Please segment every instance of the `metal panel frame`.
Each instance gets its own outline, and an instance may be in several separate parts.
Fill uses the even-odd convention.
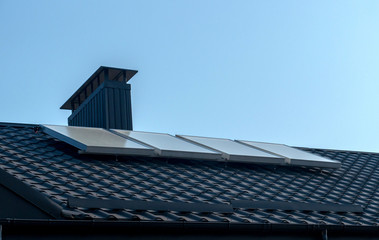
[[[334,162],[330,161],[316,161],[312,160],[296,159],[291,159],[291,165],[300,166],[316,167],[329,168],[339,168],[341,167],[341,163],[337,161]]]
[[[198,203],[173,202],[157,201],[139,201],[112,199],[108,200],[98,199],[83,199],[79,198],[69,197],[67,200],[67,205],[70,207],[95,208],[119,209],[142,210],[168,211],[189,212],[198,212],[209,213],[213,212],[228,213],[233,213],[233,207],[229,204],[220,204]]]
[[[309,202],[306,203],[302,202],[270,201],[235,200],[231,200],[229,204],[212,204],[199,202],[199,203],[174,202],[156,201],[131,200],[111,199],[106,199],[108,200],[92,198],[87,199],[72,197],[67,198],[67,205],[72,208],[88,208],[101,209],[99,208],[116,209],[143,210],[168,211],[191,212],[209,212],[232,213],[238,208],[247,209],[283,210],[288,211],[305,211],[328,212],[347,212],[362,213],[363,209],[360,205]]]
[[[120,148],[108,147],[88,146],[86,150],[84,151],[79,151],[79,153],[84,154],[90,154],[111,155],[122,155],[141,156],[152,157],[156,157],[156,155],[153,149],[148,149],[128,148]]]
[[[42,131],[51,136],[69,144],[70,145],[75,147],[81,150],[86,151],[87,147],[88,146],[84,144],[69,137],[65,135],[55,131],[48,127],[48,125],[41,125],[41,127]]]

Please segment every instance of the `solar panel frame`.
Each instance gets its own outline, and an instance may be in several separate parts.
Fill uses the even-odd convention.
[[[223,161],[221,152],[213,150],[192,142],[187,141],[184,139],[173,136],[169,134],[163,133],[154,133],[148,132],[134,131],[115,129],[111,129],[112,132],[121,136],[135,141],[154,148],[156,153],[161,157],[178,158],[201,159],[210,160]]]
[[[323,157],[298,149],[282,144],[260,142],[241,140],[236,140],[236,142],[259,149],[263,151],[281,156],[285,158],[290,165],[303,166],[316,167],[339,168],[341,164],[340,162]]]
[[[285,165],[285,159],[280,156],[274,155],[260,150],[234,141],[229,139],[219,138],[210,138],[194,136],[176,135],[177,137],[182,138],[186,140],[223,153],[222,157],[223,156],[227,161],[234,162],[260,163],[265,164],[270,164]],[[219,145],[222,141],[222,144],[229,144],[229,147],[233,148],[234,147],[241,149],[244,149],[245,152],[250,152],[250,154],[240,154],[231,152]],[[220,143],[214,144],[217,140]],[[213,141],[213,143],[209,142],[210,141]],[[209,141],[207,143],[204,142]]]
[[[46,125],[41,125],[42,130],[47,134],[71,145],[81,150],[80,153],[91,154],[101,154],[124,155],[148,156],[152,157],[155,156],[154,149],[131,140],[123,138],[108,131],[104,129],[100,128],[78,127],[68,126]],[[100,144],[95,144],[97,140]],[[80,134],[84,134],[81,137]]]
[[[336,168],[336,169],[341,167],[341,162],[335,161],[318,161],[299,159],[292,159],[291,158],[290,165],[299,166],[315,167],[330,168]]]

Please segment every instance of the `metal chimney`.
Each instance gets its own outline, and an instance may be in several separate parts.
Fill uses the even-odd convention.
[[[132,123],[131,96],[130,92],[131,88],[130,84],[126,83],[138,72],[134,70],[115,68],[101,66],[61,107],[61,109],[65,109],[72,110],[72,114],[68,117],[68,126],[74,126],[97,127],[108,129],[112,128],[119,129],[133,130]]]

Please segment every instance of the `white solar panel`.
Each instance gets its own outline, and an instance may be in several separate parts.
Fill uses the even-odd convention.
[[[97,128],[48,125],[42,125],[42,130],[48,134],[81,150],[82,153],[124,155],[134,155],[154,157],[160,157],[185,158],[205,160],[224,160],[238,162],[258,163],[283,165],[286,164],[302,166],[318,167],[337,168],[341,166],[340,162],[313,154],[281,144],[266,143],[250,141],[236,140],[190,136],[178,135],[175,137],[168,134],[143,132],[120,130],[115,129],[108,130]]]
[[[191,158],[200,159],[204,159],[221,160],[221,153],[189,142],[179,138],[177,138],[168,134],[158,133],[154,133],[134,131],[113,129],[111,130],[127,138],[132,139],[150,146],[156,149],[156,151],[160,156],[165,157]]]
[[[273,153],[277,155],[283,156],[284,158],[288,159],[288,163],[292,165],[310,166],[327,167],[340,167],[340,162],[332,160],[313,154],[294,148],[288,146],[283,144],[278,144],[268,143],[249,141],[238,140],[236,141],[265,151],[269,153]]]
[[[103,129],[99,128],[79,127],[65,126],[47,125],[42,126],[44,132],[58,139],[76,147],[83,151],[87,153],[109,154],[122,155],[135,155],[154,156],[154,150],[148,147],[131,140],[123,138],[117,135]]]
[[[261,163],[265,163],[284,164],[284,157],[277,156],[236,142],[229,139],[213,138],[190,136],[176,135],[179,137],[218,151],[222,152],[227,160],[232,161],[248,162]]]

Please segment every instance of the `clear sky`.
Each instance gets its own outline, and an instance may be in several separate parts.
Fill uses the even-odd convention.
[[[294,146],[315,147],[379,152],[379,1],[272,1],[268,0],[256,1],[187,0],[157,1],[107,1],[0,0],[0,122],[39,123],[66,125],[70,111],[58,109],[90,75],[101,65],[139,70],[138,74],[131,80],[133,120],[135,130],[282,143]]]

